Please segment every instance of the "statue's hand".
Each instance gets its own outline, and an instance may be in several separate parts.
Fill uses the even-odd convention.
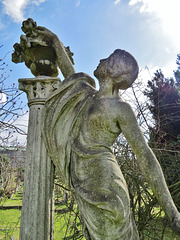
[[[44,27],[38,26],[34,29],[34,32],[38,35],[42,35],[40,36],[46,37],[53,40],[53,39],[57,38],[57,35],[52,32],[48,29]]]
[[[172,220],[172,225],[176,232],[180,234],[180,213],[178,212],[174,218]]]

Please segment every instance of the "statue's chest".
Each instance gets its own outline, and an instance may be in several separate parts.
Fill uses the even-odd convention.
[[[90,137],[97,140],[98,141],[113,142],[116,138],[119,135],[120,131],[116,124],[116,122],[113,115],[112,115],[110,111],[107,111],[107,108],[103,105],[95,105],[91,106],[85,114],[84,117],[85,121],[83,122],[84,128],[85,126],[86,131]]]

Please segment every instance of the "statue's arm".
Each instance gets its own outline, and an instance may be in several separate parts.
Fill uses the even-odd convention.
[[[60,69],[64,77],[65,78],[75,73],[75,70],[73,65],[62,43],[57,36],[57,35],[52,32],[46,28],[44,27],[40,27],[39,25],[34,31],[38,34],[43,35],[48,38],[52,41],[52,47],[54,47],[57,57],[57,62]]]
[[[137,120],[132,109],[129,104],[124,103],[123,108],[121,108],[121,114],[119,118],[119,122],[121,129],[137,158],[138,163],[142,173],[152,189],[159,203],[169,218],[171,222],[180,234],[180,214],[177,210],[169,191],[160,165],[154,154],[148,145],[138,125]]]
[[[56,35],[54,38],[53,45],[55,49],[56,52],[58,65],[61,70],[62,74],[63,74],[64,78],[66,78],[71,75],[75,73],[75,70],[73,65],[65,50],[65,49],[62,43]]]

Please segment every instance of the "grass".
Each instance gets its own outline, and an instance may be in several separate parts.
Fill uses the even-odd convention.
[[[160,239],[165,240],[180,240],[180,236],[169,226],[169,222],[167,221],[166,217],[159,217],[159,218],[151,220],[146,227],[146,229],[142,232],[141,237],[141,239],[146,240],[146,239],[149,240],[153,239],[154,240]]]
[[[6,240],[11,239],[12,236],[14,236],[16,240],[20,239],[19,238],[20,223],[21,211],[22,210],[14,209],[8,209],[6,210],[0,210],[0,239],[2,240]],[[10,199],[7,198],[2,200],[0,206],[22,206],[22,194],[21,192],[17,192],[19,193],[13,195],[11,199]]]
[[[60,216],[58,213],[55,213],[55,217],[54,222],[55,220],[54,229],[54,240],[65,239],[63,240],[67,240],[74,239],[71,237],[73,234],[74,229],[71,227],[68,229],[67,228],[67,223],[69,222],[73,223],[72,222],[74,219],[74,215],[73,217],[72,213],[65,214]],[[84,236],[83,238],[80,239],[85,240]],[[72,224],[70,225],[72,226]]]
[[[20,222],[21,211],[20,210],[12,209],[10,210],[0,210],[0,239],[2,240],[6,240],[11,239],[12,235],[13,237],[14,235],[16,240],[20,239],[19,238]],[[70,214],[66,214],[66,216],[59,216],[58,213],[55,213],[54,235],[54,240],[58,240],[63,239],[64,235],[65,236],[67,228],[67,220],[72,217],[68,215]],[[72,239],[68,234],[67,237],[64,239]]]
[[[13,209],[9,210],[0,210],[0,240],[10,240],[13,235],[16,240],[20,239],[19,238],[20,221],[21,211],[17,209]],[[155,240],[159,239],[168,240],[180,240],[180,238],[168,225],[164,216],[162,216],[149,222],[142,234],[141,239],[145,240],[149,240],[153,239]],[[74,229],[71,224],[68,226],[72,226],[67,229],[67,223],[71,223],[74,222],[74,216],[73,211],[65,214],[60,214],[55,211],[54,226],[54,240],[69,240],[74,239],[70,236],[73,234]],[[7,199],[3,202],[3,206],[22,206],[22,194],[15,194],[11,199]],[[56,208],[61,209],[67,206],[61,204],[56,206]],[[76,220],[77,227],[80,223]],[[86,240],[83,236],[82,240]],[[164,232],[161,230],[164,229]],[[2,201],[1,203],[0,205],[2,205]]]
[[[21,211],[19,210],[13,209],[11,210],[1,210],[0,213],[0,239],[2,240],[6,240],[11,239],[12,236],[15,236],[15,239],[18,240],[19,239],[20,219]],[[69,235],[65,238],[62,237],[65,236],[66,230],[67,225],[66,225],[68,218],[70,218],[69,214],[66,214],[66,216],[60,217],[56,212],[55,215],[54,236],[54,240],[59,240],[64,239],[68,240],[72,239]],[[164,223],[163,219],[158,219],[158,221],[152,221],[147,227],[148,230],[151,230],[149,231],[144,231],[143,235],[144,235],[143,239],[148,239],[146,240],[153,239],[160,239],[160,235],[161,234]],[[180,238],[171,228],[167,226],[165,229],[165,231],[164,235],[161,239],[166,240],[179,240]],[[82,239],[85,240],[85,238]]]
[[[19,238],[20,221],[21,211],[16,209],[12,209],[10,210],[0,210],[0,239],[5,240],[11,239],[12,236],[15,236],[15,239],[18,240]]]
[[[21,214],[21,210],[15,209],[14,209],[6,210],[0,210],[0,240],[10,240],[14,235],[15,239],[15,240],[19,240],[20,220]],[[54,240],[62,240],[60,239],[68,240],[72,239],[71,234],[73,233],[73,229],[67,229],[67,223],[73,222],[74,216],[72,212],[64,214],[60,214],[56,212],[55,211],[54,218]],[[11,199],[4,199],[1,202],[0,206],[22,206],[22,194],[20,193],[16,193],[18,194],[13,195]],[[57,204],[55,209],[65,209],[66,207],[67,206],[61,204]],[[85,240],[85,237],[81,239]],[[63,237],[66,236],[65,238]]]

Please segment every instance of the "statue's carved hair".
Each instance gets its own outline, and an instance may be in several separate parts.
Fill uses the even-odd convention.
[[[137,78],[139,69],[137,62],[133,56],[129,53],[124,50],[118,49],[117,49],[106,59],[100,61],[100,65],[98,67],[95,71],[94,74],[98,79],[101,82],[108,76],[114,80],[115,82],[119,82],[119,88],[124,89],[125,89],[131,86],[135,79]]]
[[[137,78],[139,68],[138,67],[137,61],[135,59],[132,55],[124,50],[118,49],[117,48],[107,59],[107,73],[113,78],[118,78],[125,74],[129,74],[132,75],[132,78]]]

